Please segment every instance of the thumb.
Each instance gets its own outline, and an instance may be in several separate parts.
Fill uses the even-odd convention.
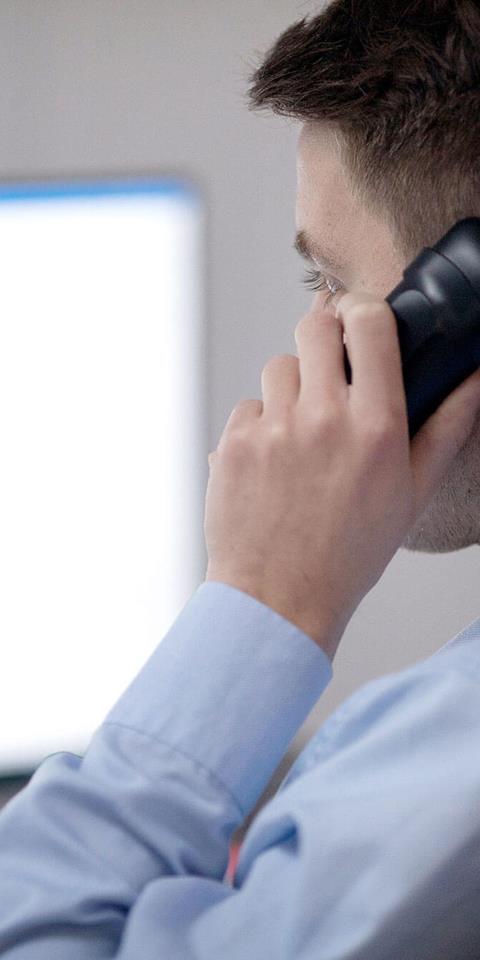
[[[468,439],[477,418],[480,414],[480,368],[453,390],[413,438],[410,451],[411,464],[416,491],[416,512],[418,517],[430,500],[446,471]]]

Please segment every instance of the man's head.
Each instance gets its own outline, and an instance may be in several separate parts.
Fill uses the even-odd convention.
[[[305,255],[308,246],[314,259],[311,286],[318,289],[318,275],[327,278],[330,290],[358,292],[365,290],[384,299],[401,280],[404,267],[426,246],[434,244],[459,219],[480,214],[480,7],[473,0],[336,0],[316,16],[294,23],[277,40],[251,78],[249,106],[257,111],[266,109],[302,122],[298,146],[297,249]],[[480,417],[468,440],[444,478],[436,494],[402,545],[407,549],[443,553],[480,543]],[[319,255],[323,252],[339,264],[333,269]]]

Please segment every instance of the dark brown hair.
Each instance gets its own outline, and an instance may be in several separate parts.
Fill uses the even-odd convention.
[[[277,114],[305,122],[317,121],[334,129],[341,150],[340,159],[354,189],[367,207],[388,222],[400,253],[409,261],[426,245],[436,242],[451,225],[463,216],[480,216],[480,4],[475,0],[336,0],[316,14],[299,20],[280,35],[249,79],[248,106],[254,110],[268,109]]]

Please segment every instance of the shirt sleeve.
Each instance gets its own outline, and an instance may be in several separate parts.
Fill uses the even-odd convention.
[[[331,661],[312,639],[283,617],[252,597],[223,583],[207,582],[197,590],[156,650],[95,732],[83,758],[67,752],[46,757],[25,788],[10,801],[0,815],[0,955],[7,960],[98,960],[104,958],[175,960],[207,956],[202,945],[195,946],[195,925],[214,906],[238,901],[238,892],[223,882],[232,834],[254,807],[302,723],[332,678]]]
[[[302,770],[260,811],[243,843],[234,888],[226,888],[207,878],[189,876],[155,881],[144,889],[129,914],[118,956],[124,960],[168,958],[172,960],[323,960],[478,960],[480,953],[480,816],[478,810],[480,779],[477,757],[479,737],[478,682],[453,670],[444,673],[427,668],[385,678],[365,689],[332,719],[305,758]]]
[[[261,956],[262,944],[269,957],[308,960],[476,960],[480,957],[480,768],[478,757],[480,722],[478,666],[469,672],[466,662],[460,670],[443,657],[440,662],[417,665],[399,674],[382,677],[364,686],[332,715],[302,755],[275,797],[258,813],[242,846],[235,881],[239,900],[232,899],[199,918],[193,932],[202,949],[190,954],[197,960],[219,960],[218,941],[225,946],[236,940],[237,948],[228,951],[229,960]]]

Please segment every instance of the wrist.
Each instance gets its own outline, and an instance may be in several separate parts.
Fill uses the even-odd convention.
[[[295,603],[289,598],[277,591],[269,590],[245,579],[218,572],[212,568],[208,568],[205,579],[206,583],[213,581],[224,583],[249,595],[270,608],[287,620],[308,636],[316,645],[322,649],[332,664],[346,628],[353,612],[342,617],[332,615],[327,609],[306,610],[305,606]]]

